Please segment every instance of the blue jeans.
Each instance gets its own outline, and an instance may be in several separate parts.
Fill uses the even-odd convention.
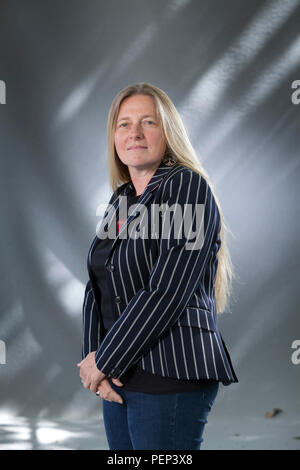
[[[123,404],[103,400],[103,416],[107,439],[110,450],[136,450],[140,449],[147,450],[180,450],[184,449],[199,450],[203,440],[202,436],[208,415],[215,401],[219,387],[219,382],[208,382],[202,386],[204,390],[165,394],[155,394],[127,391],[117,386],[109,379],[110,384],[123,399]]]

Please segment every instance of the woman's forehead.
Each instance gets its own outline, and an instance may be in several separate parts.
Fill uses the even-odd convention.
[[[135,113],[137,112],[141,114],[145,113],[145,115],[150,115],[156,116],[156,107],[154,99],[148,95],[134,95],[124,99],[119,108],[118,116],[123,117],[128,117],[127,114],[130,113]]]

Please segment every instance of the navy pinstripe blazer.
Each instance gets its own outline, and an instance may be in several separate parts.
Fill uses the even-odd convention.
[[[83,332],[82,359],[91,351],[96,351],[95,359],[98,368],[108,377],[121,378],[125,371],[135,363],[149,373],[180,379],[216,379],[227,385],[238,381],[226,346],[218,328],[214,287],[218,260],[217,255],[220,245],[220,215],[210,188],[204,177],[180,164],[169,167],[162,162],[147,185],[133,214],[130,209],[128,217],[115,238],[105,264],[105,273],[112,302],[116,321],[105,336],[104,332],[100,296],[91,268],[91,254],[115,220],[116,211],[121,207],[121,196],[126,196],[134,190],[132,182],[124,183],[113,193],[101,224],[90,248],[87,261],[89,277],[85,290],[83,305]],[[202,232],[204,236],[202,247],[187,250],[186,245],[189,240],[184,234],[180,240],[171,229],[167,237],[162,237],[163,223],[158,224],[148,238],[128,236],[129,225],[142,213],[151,220],[153,204],[168,204],[169,208],[176,203],[183,207],[189,203],[195,216],[196,204],[203,204]]]

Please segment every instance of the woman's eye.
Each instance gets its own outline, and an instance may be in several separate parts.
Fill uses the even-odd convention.
[[[154,121],[148,120],[144,121],[143,120],[143,124],[151,125],[155,124]],[[125,123],[120,123],[119,127],[123,128],[128,127],[128,123],[124,122]]]

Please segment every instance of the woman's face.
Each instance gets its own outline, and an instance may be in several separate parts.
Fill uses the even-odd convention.
[[[161,123],[159,122],[154,101],[152,97],[148,95],[134,95],[125,99],[120,106],[115,129],[114,139],[116,151],[121,161],[130,168],[133,167],[142,169],[151,168],[157,164],[157,167],[165,154],[166,146],[166,141],[163,134]]]

